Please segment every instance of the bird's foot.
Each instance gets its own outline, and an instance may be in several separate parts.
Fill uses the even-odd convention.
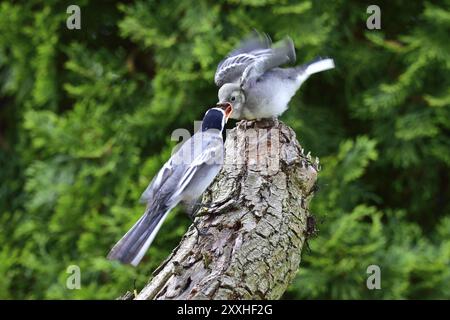
[[[197,225],[194,225],[195,228],[199,237],[207,236],[211,234],[210,232],[204,231],[204,229],[200,229]]]
[[[206,236],[211,235],[211,233],[206,231],[203,230],[205,229],[200,229],[198,225],[200,223],[194,221],[193,223],[195,230],[196,228],[197,234],[196,243],[197,245],[200,238]]]
[[[277,117],[274,117],[270,118],[266,118],[258,119],[255,124],[259,128],[264,128],[277,127],[279,123],[279,121]]]
[[[246,129],[253,128],[255,125],[256,121],[254,120],[242,120],[243,125],[245,128]]]
[[[203,229],[200,229],[198,226],[200,222],[198,218],[196,221],[195,217],[198,215],[194,214],[196,215],[189,216],[190,220],[191,220],[193,225],[196,230],[198,235],[201,236],[205,236],[209,234],[208,232],[203,231]]]

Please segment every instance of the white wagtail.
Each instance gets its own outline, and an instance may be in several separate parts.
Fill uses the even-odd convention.
[[[233,119],[243,119],[250,120],[277,117],[281,115],[288,107],[289,102],[304,81],[312,74],[334,68],[334,60],[329,58],[319,58],[312,62],[294,68],[279,68],[279,66],[288,62],[294,63],[296,59],[295,50],[292,39],[287,37],[279,43],[272,45],[269,37],[256,34],[243,41],[239,47],[231,52],[224,60],[219,63],[215,76],[215,82],[220,88],[218,93],[219,103],[230,102],[233,107]]]
[[[219,172],[223,164],[223,144],[222,131],[233,110],[230,104],[226,103],[219,107],[208,109],[203,119],[201,129],[180,147],[164,165],[141,196],[141,200],[147,203],[146,211],[135,224],[117,243],[108,254],[108,259],[117,260],[137,266],[148,249],[169,212],[180,202],[189,205],[195,203],[211,183]]]

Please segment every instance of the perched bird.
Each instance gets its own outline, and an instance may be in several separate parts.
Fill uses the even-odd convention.
[[[215,76],[215,84],[220,87],[218,94],[219,103],[230,102],[233,107],[233,119],[243,119],[250,120],[277,117],[281,115],[288,107],[289,102],[304,81],[312,74],[334,68],[334,60],[329,58],[319,59],[297,67],[289,68],[279,68],[279,66],[289,62],[293,63],[296,59],[295,51],[292,39],[287,37],[279,43],[272,45],[268,37],[255,34],[242,42],[240,46],[229,54],[224,60],[219,63]]]
[[[136,266],[141,260],[155,237],[168,213],[180,202],[189,205],[196,203],[202,194],[212,182],[220,170],[223,164],[223,146],[222,131],[233,110],[229,103],[224,103],[221,107],[211,108],[205,114],[202,124],[201,129],[180,147],[164,165],[141,196],[141,200],[147,203],[146,211],[135,224],[111,250],[107,259],[116,260]]]

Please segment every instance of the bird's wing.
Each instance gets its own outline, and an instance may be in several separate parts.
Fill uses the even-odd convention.
[[[141,196],[140,202],[149,204],[152,201],[160,197],[162,192],[166,195],[169,190],[162,187],[170,180],[173,184],[172,180],[177,181],[186,169],[195,158],[201,147],[197,142],[200,141],[198,133],[197,133],[184,143],[180,147],[163,166],[158,173],[153,179]]]
[[[213,139],[206,147],[202,153],[196,157],[192,163],[189,166],[183,175],[178,184],[178,189],[177,193],[182,193],[196,175],[205,173],[201,170],[207,170],[209,166],[216,164],[221,165],[223,161],[223,143],[221,139]],[[176,193],[174,196],[176,197]]]
[[[270,54],[271,50],[270,48],[271,44],[271,40],[266,34],[262,35],[256,32],[255,32],[241,42],[241,44],[237,48],[229,53],[226,58],[221,61],[218,66],[215,75],[215,83],[220,88],[223,84],[238,81],[246,67],[252,63],[257,59]]]
[[[203,167],[216,161],[216,157],[222,155],[220,152],[223,147],[223,142],[221,136],[209,135],[204,132],[198,132],[182,145],[177,151],[164,165],[143,193],[140,200],[141,202],[148,203],[163,196],[169,201],[176,200],[181,193],[191,180],[194,175]],[[171,185],[169,189],[167,184],[169,180]]]
[[[140,203],[147,203],[156,198],[154,197],[160,189],[163,184],[172,174],[174,170],[173,161],[171,157],[164,165],[150,183],[146,189],[143,193],[140,198]]]
[[[247,66],[242,74],[240,81],[241,87],[245,90],[251,86],[267,71],[271,69],[279,66],[288,62],[295,62],[296,58],[294,45],[292,40],[289,36],[284,39],[277,46],[272,47],[270,54],[258,57],[252,63]]]
[[[162,187],[166,184],[168,180],[172,180],[172,176],[177,176],[174,181],[176,181],[185,169],[192,161],[195,157],[194,151],[198,151],[194,145],[198,138],[196,138],[197,134],[196,134],[181,145],[178,149],[163,166],[157,174],[150,183],[146,189],[141,196],[140,202],[149,204],[149,202],[159,197]],[[162,193],[166,194],[167,190]]]
[[[183,173],[195,159],[197,154],[201,153],[202,147],[200,144],[202,141],[201,136],[203,132],[198,132],[192,136],[192,137],[182,144],[164,165],[150,183],[141,196],[140,201],[142,203],[148,203],[154,199],[159,198],[161,190],[165,183],[170,179],[172,184],[173,179],[178,182]],[[168,190],[164,190],[163,194],[166,194]]]

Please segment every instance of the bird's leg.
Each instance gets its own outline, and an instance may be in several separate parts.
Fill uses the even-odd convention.
[[[272,120],[271,118],[273,125],[273,127],[277,127],[279,126],[279,122],[278,117],[274,116],[273,118],[272,116]]]
[[[206,231],[203,231],[203,229],[200,229],[198,225],[199,225],[200,222],[198,218],[196,221],[195,216],[191,216],[191,220],[193,225],[196,230],[198,235],[197,240],[198,242],[199,237],[204,236],[210,235],[210,233]]]
[[[255,120],[242,120],[243,122],[244,127],[245,125],[245,129],[248,129],[254,127],[254,126],[256,122]]]
[[[260,128],[265,128],[274,127],[278,126],[278,118],[276,117],[270,117],[272,118],[267,118],[257,119],[257,126]]]
[[[201,200],[197,199],[190,201],[183,201],[182,204],[184,206],[186,214],[191,219],[189,220],[193,221],[195,216],[197,216],[200,211],[200,210],[204,208],[209,209],[213,208],[213,206],[211,206],[211,202],[207,203],[208,204],[203,204]]]
[[[192,221],[192,223],[193,225],[196,230],[198,235],[200,236],[198,237],[202,236],[206,236],[210,234],[211,233],[201,230],[198,226],[200,222],[197,219],[197,222],[194,218]]]
[[[198,201],[194,201],[187,205],[186,205],[189,209],[188,211],[187,209],[188,216],[196,230],[199,236],[205,236],[209,234],[208,232],[205,232],[198,227],[199,223],[200,223],[199,219],[195,219],[198,215],[198,213],[202,208],[210,205],[211,204],[205,205],[207,206],[200,204],[202,203]]]

